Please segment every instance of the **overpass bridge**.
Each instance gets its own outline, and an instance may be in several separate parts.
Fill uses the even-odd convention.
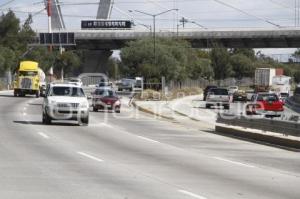
[[[210,48],[214,47],[235,48],[300,48],[300,28],[286,27],[286,28],[242,29],[207,29],[191,31],[186,31],[174,32],[170,31],[164,32],[157,32],[155,36],[162,38],[178,38],[190,41],[194,48]],[[88,50],[85,55],[86,59],[84,65],[86,70],[83,72],[106,72],[103,66],[107,65],[108,58],[112,55],[112,50],[116,50],[125,46],[126,42],[146,37],[152,37],[154,33],[136,31],[132,28],[127,30],[86,30],[70,31],[74,33],[74,37],[75,45],[66,47],[69,48],[84,49]]]
[[[288,27],[287,28],[251,29],[207,29],[191,31],[171,32],[173,31],[161,32],[157,32],[155,36],[162,38],[181,38],[190,41],[193,47],[198,48],[224,47],[227,48],[300,48],[300,28]],[[76,46],[77,48],[81,48],[95,50],[113,50],[122,48],[126,42],[146,37],[151,37],[153,33],[147,32],[141,32],[133,30],[84,30],[74,31]]]

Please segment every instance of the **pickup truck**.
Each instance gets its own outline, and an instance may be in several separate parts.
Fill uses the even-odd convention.
[[[206,108],[211,108],[213,106],[223,106],[224,108],[229,110],[230,108],[230,100],[228,90],[223,88],[212,88],[210,89],[209,90],[206,99]]]

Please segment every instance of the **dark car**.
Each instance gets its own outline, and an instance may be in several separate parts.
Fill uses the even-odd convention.
[[[239,101],[243,102],[247,102],[247,94],[243,91],[236,91],[235,93],[234,91],[232,98],[232,102]]]
[[[92,94],[92,103],[93,111],[96,112],[99,110],[112,110],[116,112],[116,113],[120,113],[121,103],[120,99],[114,90],[107,88],[97,88]]]
[[[203,101],[206,101],[207,93],[208,95],[209,90],[213,88],[217,88],[217,86],[211,85],[207,86],[204,90],[203,95]]]

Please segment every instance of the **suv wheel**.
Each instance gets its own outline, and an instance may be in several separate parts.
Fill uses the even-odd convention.
[[[39,98],[40,96],[40,91],[36,91],[36,98]]]
[[[93,112],[97,112],[99,110],[95,107],[93,107]]]
[[[81,118],[81,123],[84,125],[88,125],[89,123],[89,116],[88,116],[84,118]]]
[[[116,113],[120,113],[120,107],[115,107],[115,111]]]
[[[43,113],[43,117],[42,120],[43,124],[51,124],[51,119],[48,115]]]
[[[229,110],[230,109],[230,105],[224,105],[224,109]]]
[[[206,104],[206,108],[209,109],[211,108],[211,105],[210,104]]]

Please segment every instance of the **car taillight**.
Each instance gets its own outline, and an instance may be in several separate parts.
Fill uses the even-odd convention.
[[[261,108],[261,105],[259,104],[255,104],[254,108],[257,109]]]

